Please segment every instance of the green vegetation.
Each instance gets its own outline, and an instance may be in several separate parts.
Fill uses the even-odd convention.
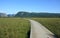
[[[24,19],[18,18],[0,18],[0,38],[28,38],[28,35],[27,34],[30,29],[30,25],[29,21]]]
[[[33,19],[39,22],[46,27],[52,32],[59,38],[60,38],[60,18],[35,18]]]
[[[22,17],[22,18],[26,17],[30,18],[33,17],[38,18],[36,17],[41,18],[59,18],[60,17],[60,13],[54,13],[42,12],[37,13],[39,12],[31,12],[19,11],[19,13],[18,11],[16,15],[15,13],[15,17]],[[14,16],[14,15],[13,14],[13,16]]]
[[[0,18],[0,38],[28,38],[28,33],[30,29],[30,22],[28,20],[20,18]],[[52,32],[59,38],[60,38],[60,18],[33,18],[33,20],[35,20],[39,22],[46,27]],[[29,19],[28,17],[27,19]]]

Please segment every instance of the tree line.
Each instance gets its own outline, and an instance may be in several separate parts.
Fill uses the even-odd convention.
[[[30,12],[32,13],[28,12],[21,11],[19,12],[14,16],[17,17],[44,17],[42,18],[47,17],[47,18],[54,17],[60,17],[60,13],[50,13],[42,12],[44,13],[39,12],[41,13],[35,13],[37,12],[34,13]]]
[[[18,12],[16,13],[18,14],[8,14],[8,15],[4,13],[0,13],[0,17],[19,17],[23,18],[27,17],[30,18],[32,17],[41,18],[39,17],[44,18],[60,18],[60,13],[54,13],[42,12],[38,13],[34,12],[30,12],[20,11]]]

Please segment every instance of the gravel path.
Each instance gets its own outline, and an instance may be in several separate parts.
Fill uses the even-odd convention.
[[[31,23],[31,29],[30,38],[55,38],[53,33],[49,31],[49,30],[39,23],[33,20],[29,20]]]

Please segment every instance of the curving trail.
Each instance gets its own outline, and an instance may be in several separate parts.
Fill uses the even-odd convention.
[[[53,33],[49,31],[49,30],[39,23],[33,20],[29,20],[31,23],[31,29],[30,38],[55,38]]]

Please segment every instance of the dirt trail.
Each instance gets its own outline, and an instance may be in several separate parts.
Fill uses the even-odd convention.
[[[52,35],[55,35],[53,33],[49,31],[49,30],[39,23],[33,20],[29,20],[31,23],[31,31],[30,38],[56,38]]]

